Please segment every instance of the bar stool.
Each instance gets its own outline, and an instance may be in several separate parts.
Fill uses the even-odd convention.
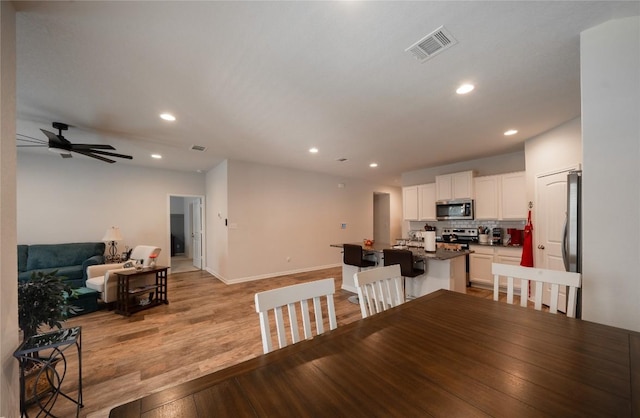
[[[414,258],[413,254],[410,250],[400,249],[383,249],[384,266],[399,264],[401,269],[401,274],[405,279],[405,290],[406,288],[406,278],[408,277],[413,278],[421,275],[425,273],[425,269],[420,269],[415,267]],[[418,262],[422,262],[424,267],[424,260]]]
[[[368,260],[363,257],[363,250],[362,246],[353,244],[343,244],[343,263],[349,265],[358,267],[358,272],[360,272],[362,268],[367,267],[372,267],[376,266],[376,261]],[[352,296],[348,298],[349,302],[356,304],[360,304],[357,296]]]

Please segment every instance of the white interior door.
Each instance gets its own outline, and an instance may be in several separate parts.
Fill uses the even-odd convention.
[[[536,213],[534,226],[535,256],[536,266],[542,268],[565,271],[562,254],[563,235],[567,206],[567,170],[549,175],[538,176],[536,182]],[[566,286],[560,286],[560,295],[557,309],[566,313]],[[550,286],[545,285],[543,296],[543,304],[549,305],[550,299]]]
[[[189,204],[191,217],[191,234],[192,254],[193,266],[199,269],[202,269],[202,211],[201,199],[197,199]]]

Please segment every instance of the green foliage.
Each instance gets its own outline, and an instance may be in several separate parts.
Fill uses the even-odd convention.
[[[68,300],[77,296],[69,286],[63,282],[64,276],[56,276],[57,270],[46,273],[36,271],[31,275],[30,279],[18,284],[18,302],[19,326],[23,331],[25,340],[31,336],[37,334],[39,327],[44,324],[61,329],[63,321],[67,319],[68,315],[77,312],[78,308],[70,304]]]

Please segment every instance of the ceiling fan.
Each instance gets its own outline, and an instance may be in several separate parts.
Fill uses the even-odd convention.
[[[17,140],[25,142],[25,144],[19,144],[18,147],[47,147],[50,151],[58,153],[64,158],[71,158],[73,152],[97,159],[109,163],[113,163],[116,161],[106,157],[114,157],[132,160],[132,156],[115,153],[103,150],[116,150],[113,146],[109,145],[93,144],[73,144],[62,135],[62,130],[68,130],[69,125],[59,122],[52,122],[53,128],[58,129],[58,134],[43,129],[39,129],[47,136],[48,140],[40,139],[27,136],[19,133]]]

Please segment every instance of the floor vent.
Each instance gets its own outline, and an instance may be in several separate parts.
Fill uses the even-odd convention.
[[[405,50],[405,52],[409,52],[413,54],[416,59],[421,62],[424,62],[454,45],[458,42],[456,39],[452,37],[450,33],[442,26],[423,38]]]
[[[197,145],[192,145],[190,148],[190,150],[197,151],[205,151],[207,148],[203,146]]]

